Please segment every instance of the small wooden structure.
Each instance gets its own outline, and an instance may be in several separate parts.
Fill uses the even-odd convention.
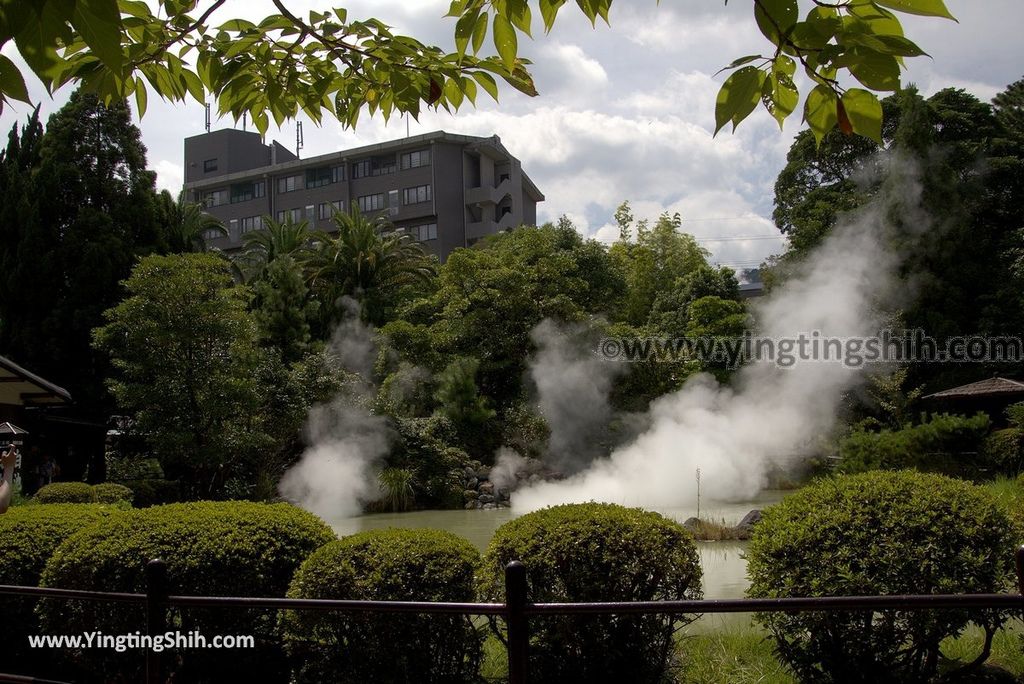
[[[996,426],[1005,426],[1007,421],[1005,413],[1007,406],[1024,400],[1024,382],[997,376],[994,377],[927,395],[922,398],[932,403],[943,410],[970,415],[980,412],[988,414]]]

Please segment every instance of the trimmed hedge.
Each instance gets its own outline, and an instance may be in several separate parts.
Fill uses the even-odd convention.
[[[749,596],[760,598],[859,595],[995,593],[1011,588],[1015,537],[1005,511],[986,490],[963,481],[910,471],[867,473],[821,481],[798,491],[765,511],[762,521],[756,526],[748,552]],[[931,682],[941,662],[939,646],[943,639],[960,634],[971,621],[993,632],[1007,617],[993,611],[945,610],[941,611],[839,612],[758,615],[756,619],[773,634],[778,656],[804,681],[874,682],[878,681]]]
[[[1024,464],[1024,430],[1015,427],[995,431],[988,435],[982,444],[982,453],[985,464],[991,468],[995,474],[1013,477],[1020,473]]]
[[[41,487],[36,493],[34,498],[40,503],[46,504],[69,503],[92,503],[96,501],[96,497],[92,485],[84,482],[54,482]]]
[[[967,463],[961,454],[978,452],[991,424],[987,415],[979,413],[971,417],[936,413],[917,425],[909,425],[899,430],[883,429],[877,432],[857,429],[839,441],[839,471],[848,474],[867,472],[874,470],[897,470],[910,468],[948,474],[960,474],[971,471],[976,457],[972,456]]]
[[[527,567],[530,599],[536,602],[689,600],[702,598],[700,564],[693,538],[682,526],[656,513],[609,504],[591,503],[556,506],[528,514],[500,526],[484,556],[478,591],[482,601],[504,601],[504,567],[512,560],[521,560]],[[531,620],[530,671],[536,681],[608,681],[659,682],[669,674],[677,629],[695,619],[692,615],[605,616],[554,617]],[[504,629],[490,622],[499,639],[505,640]]]
[[[127,480],[119,483],[133,491],[132,505],[137,508],[145,508],[153,506],[174,503],[180,500],[179,482],[160,479],[145,479],[141,480]]]
[[[289,611],[283,614],[284,635],[297,682],[458,682],[475,680],[481,657],[482,635],[467,616],[429,615],[373,615],[311,611]],[[298,570],[288,593],[289,597],[371,600],[404,600],[470,602],[474,600],[474,573],[479,563],[479,552],[466,540],[446,531],[423,529],[387,529],[360,533],[331,543],[316,551]]]
[[[0,584],[27,586],[37,586],[45,566],[54,551],[66,538],[105,517],[120,515],[120,511],[109,506],[73,504],[42,504],[29,506],[16,506],[0,517]],[[1,596],[0,642],[3,656],[2,670],[8,671],[12,669],[23,674],[46,675],[51,654],[41,649],[28,649],[27,636],[41,633],[35,611],[36,599]]]
[[[129,511],[102,521],[68,538],[51,557],[42,576],[42,586],[122,592],[141,592],[145,589],[144,566],[149,559],[160,558],[166,561],[171,593],[194,595],[255,596],[284,596],[295,570],[316,549],[335,538],[330,528],[316,517],[290,505],[231,501],[176,504]],[[287,666],[279,638],[276,611],[248,609],[172,609],[171,626],[185,633],[196,629],[208,639],[216,635],[254,635],[257,648],[233,655],[214,649],[180,650],[163,659],[172,664],[175,681],[203,682],[236,681],[287,681]],[[145,612],[142,606],[83,602],[43,601],[40,606],[41,625],[46,632],[63,634],[99,630],[106,634],[126,634],[145,627]],[[142,661],[137,652],[119,653],[102,648],[63,652],[66,662],[82,666],[85,679],[100,677],[107,682],[142,680]]]
[[[113,503],[124,502],[131,503],[134,495],[131,489],[123,485],[114,483],[100,483],[92,487],[95,500],[100,503]]]

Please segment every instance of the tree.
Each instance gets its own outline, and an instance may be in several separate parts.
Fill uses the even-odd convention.
[[[121,298],[121,281],[127,277],[137,256],[166,249],[167,243],[157,213],[154,174],[146,169],[146,152],[126,104],[103,105],[95,96],[78,90],[61,110],[51,116],[44,134],[35,115],[19,136],[13,132],[4,158],[1,194],[5,197],[5,238],[0,245],[0,261],[4,266],[5,291],[0,299],[0,351],[67,388],[86,412],[103,417],[107,401],[101,382],[106,364],[90,347],[90,330],[102,322],[102,312]]]
[[[455,18],[455,54],[396,33],[378,19],[352,20],[345,9],[311,11],[306,21],[288,8],[285,0],[273,0],[277,11],[258,22],[235,18],[213,26],[213,15],[227,0],[215,0],[197,17],[198,0],[161,0],[158,11],[138,0],[41,0],[5,3],[0,10],[0,46],[12,40],[29,67],[51,92],[69,81],[81,82],[109,103],[134,95],[140,114],[145,112],[148,89],[173,100],[217,98],[220,111],[240,118],[246,112],[263,134],[272,116],[278,125],[302,111],[319,123],[325,112],[354,127],[364,106],[387,117],[395,112],[417,114],[423,105],[455,110],[465,101],[474,102],[479,88],[498,98],[496,76],[527,95],[537,95],[527,61],[518,57],[518,34],[531,36],[533,8],[538,8],[545,32],[550,31],[565,0],[453,0],[448,16]],[[904,35],[896,12],[953,19],[942,0],[869,0],[846,3],[813,0],[814,8],[800,21],[799,0],[752,0],[754,19],[769,44],[769,54],[740,57],[725,68],[737,70],[724,82],[716,103],[716,129],[743,121],[761,103],[781,123],[796,110],[801,96],[793,78],[799,65],[813,85],[804,104],[804,116],[819,139],[832,128],[880,139],[881,109],[873,91],[897,91],[904,59],[925,53]],[[23,75],[12,61],[0,54],[0,108],[9,99],[29,101]],[[612,0],[580,0],[576,4],[593,24],[599,17],[608,23]],[[867,89],[840,87],[839,77],[846,72]],[[489,30],[497,55],[480,58]]]
[[[1019,140],[1024,138],[1024,78],[1011,84],[994,98],[993,105],[997,117],[1005,130]]]
[[[319,244],[309,258],[311,287],[320,300],[326,331],[342,319],[344,312],[338,307],[344,296],[353,297],[361,303],[363,315],[367,322],[379,327],[388,321],[403,299],[412,291],[429,283],[436,273],[436,260],[408,233],[397,229],[380,213],[369,219],[354,208],[350,213],[336,213],[334,219],[338,231],[334,234],[319,233],[315,239]]]
[[[166,255],[142,258],[126,282],[127,298],[103,314],[108,323],[94,331],[95,348],[110,355],[115,374],[107,383],[120,408],[134,415],[139,429],[147,437],[169,477],[182,479],[192,495],[216,496],[245,453],[265,444],[265,435],[255,428],[260,397],[254,377],[259,364],[256,325],[247,310],[248,291],[233,284],[228,263],[212,254]]]
[[[311,254],[310,245],[313,235],[307,222],[278,221],[264,216],[262,229],[246,233],[242,237],[243,249],[234,259],[249,280],[259,279],[272,262],[283,256],[294,257],[296,264],[304,264]]]
[[[301,266],[291,255],[285,255],[272,260],[266,269],[263,277],[254,283],[253,311],[259,332],[261,342],[279,349],[283,362],[290,363],[301,360],[308,351],[311,339],[311,322],[315,321],[319,310],[319,302],[313,299],[306,284]]]
[[[452,361],[439,376],[435,398],[439,405],[438,412],[449,419],[458,432],[464,446],[477,448],[485,453],[501,445],[495,443],[494,434],[488,440],[485,428],[487,424],[497,414],[489,407],[486,398],[479,396],[475,378],[479,365],[478,359],[462,357]]]
[[[167,239],[170,252],[208,252],[207,238],[212,233],[222,237],[227,236],[227,230],[217,218],[206,212],[201,204],[188,201],[184,190],[180,192],[176,201],[168,191],[163,190],[158,197],[159,209],[167,226]]]

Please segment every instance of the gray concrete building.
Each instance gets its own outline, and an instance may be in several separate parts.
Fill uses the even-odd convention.
[[[487,138],[450,134],[442,131],[301,159],[278,143],[264,144],[258,133],[231,129],[223,129],[184,139],[185,190],[190,200],[205,203],[207,211],[222,221],[229,235],[208,240],[211,245],[229,252],[240,247],[244,233],[261,228],[265,215],[281,220],[306,221],[317,230],[331,231],[333,212],[356,206],[366,215],[381,212],[398,227],[406,229],[443,260],[457,247],[469,246],[481,238],[523,224],[536,225],[536,205],[545,198],[497,136]]]

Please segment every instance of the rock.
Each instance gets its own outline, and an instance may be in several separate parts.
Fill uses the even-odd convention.
[[[500,508],[506,508],[506,509],[511,507],[511,505],[509,501],[505,500],[506,501],[499,501],[497,505],[499,509]]]
[[[477,489],[479,483],[477,477],[473,477],[466,480],[466,489]]]
[[[480,480],[485,480],[489,479],[490,473],[490,468],[486,467],[479,467],[475,473],[476,477]]]
[[[762,519],[762,512],[758,509],[754,509],[747,513],[735,527],[734,532],[737,539],[743,540],[747,540],[751,538],[755,525]]]
[[[491,494],[480,494],[477,500],[484,504],[492,503],[495,501],[495,497]]]
[[[483,505],[483,510],[493,510],[497,508],[496,504],[492,503],[487,503]]]
[[[466,466],[463,470],[464,475],[468,479],[475,477],[475,468],[470,466]]]
[[[478,492],[472,489],[468,489],[463,492],[464,498],[468,500],[475,500],[478,496]]]
[[[497,492],[497,496],[499,501],[508,501],[510,498],[511,490],[507,487],[500,487]]]
[[[699,529],[701,521],[695,517],[692,517],[683,522],[683,527],[692,533],[694,533]]]
[[[470,500],[471,501],[467,501],[464,507],[467,510],[472,510],[476,508],[477,507],[477,503],[476,501]]]
[[[492,494],[494,493],[494,484],[488,481],[484,481],[479,486],[479,490],[481,493]]]

